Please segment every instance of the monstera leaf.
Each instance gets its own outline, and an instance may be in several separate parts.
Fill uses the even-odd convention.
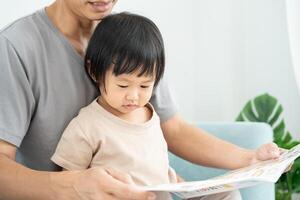
[[[283,148],[289,149],[300,143],[299,141],[293,141],[290,132],[285,130],[285,123],[281,115],[283,111],[283,107],[279,104],[278,100],[274,97],[266,93],[256,97],[253,100],[249,100],[235,121],[242,121],[263,122],[267,123],[273,128],[274,136],[274,142],[279,146]]]
[[[242,121],[263,122],[268,123],[272,127],[273,131],[273,140],[278,146],[282,148],[289,149],[300,143],[300,141],[294,141],[290,132],[286,130],[285,122],[282,116],[283,108],[275,97],[265,93],[247,102],[243,109],[237,117],[236,121]],[[300,193],[300,160],[298,157],[295,161],[291,170],[288,172],[282,175],[276,184],[276,200],[290,200],[293,193]]]

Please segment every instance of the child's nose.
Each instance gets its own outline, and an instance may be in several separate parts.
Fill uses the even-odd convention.
[[[132,90],[127,94],[126,99],[132,101],[137,100],[139,96],[138,93],[138,91],[136,90]]]

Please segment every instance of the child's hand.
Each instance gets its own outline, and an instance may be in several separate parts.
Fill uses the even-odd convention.
[[[177,183],[185,182],[185,181],[182,177],[177,174],[176,173]]]
[[[268,160],[271,159],[275,159],[279,157],[284,151],[284,150],[280,148],[274,143],[266,143],[268,144],[264,144],[257,149],[256,151],[255,149],[253,160],[252,158],[251,164],[254,164],[260,161]]]

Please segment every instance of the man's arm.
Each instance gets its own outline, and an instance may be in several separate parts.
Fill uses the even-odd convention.
[[[41,199],[46,200],[84,200],[95,199],[104,200],[131,199],[141,200],[152,199],[152,193],[143,192],[139,191],[136,187],[126,183],[130,183],[129,177],[114,170],[105,170],[101,168],[93,168],[82,171],[45,172],[32,170],[21,165],[15,162],[16,147],[10,144],[0,140],[0,199],[11,200],[37,200]]]
[[[252,163],[255,156],[255,151],[244,149],[211,135],[200,129],[184,121],[179,115],[175,115],[166,121],[161,124],[162,129],[170,151],[179,156],[194,163],[206,166],[229,169],[236,169],[242,167],[247,166]]]

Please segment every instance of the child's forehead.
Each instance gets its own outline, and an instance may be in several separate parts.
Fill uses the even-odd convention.
[[[140,75],[140,73],[136,72],[132,72],[134,73],[130,73],[128,74],[126,73],[118,75],[117,76],[113,75],[117,80],[124,81],[141,81],[145,82],[150,81],[148,82],[153,81],[155,80],[155,78],[153,75],[149,75],[145,74],[144,75]]]

